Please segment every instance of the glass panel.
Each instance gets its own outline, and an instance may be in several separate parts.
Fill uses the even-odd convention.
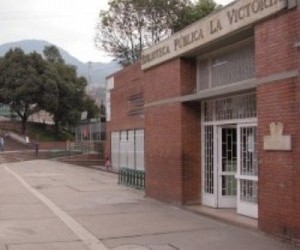
[[[232,196],[236,195],[237,185],[236,180],[234,175],[228,173],[236,173],[237,167],[237,129],[233,127],[234,128],[222,128],[222,153],[222,179],[222,195],[227,196]]]
[[[213,126],[205,126],[204,129],[205,138],[204,147],[204,166],[205,176],[204,174],[205,180],[205,192],[208,193],[213,194],[214,192],[214,167],[213,160],[214,162],[213,137]]]
[[[231,175],[229,176],[222,176],[222,196],[236,196],[237,192],[237,183],[235,178],[236,177]]]
[[[235,173],[237,169],[237,133],[236,128],[223,128],[222,131],[222,172],[231,172]]]
[[[242,180],[240,181],[241,187],[240,197],[241,201],[242,201],[250,203],[257,203],[257,182],[249,180]]]
[[[256,95],[253,93],[249,94],[236,96],[231,97],[221,98],[214,100],[207,101],[203,103],[204,111],[204,122],[215,121],[219,121],[237,119],[256,118]]]
[[[241,131],[241,142],[240,146],[241,162],[240,161],[241,168],[240,170],[242,175],[258,176],[257,150],[257,131],[256,127],[242,127],[240,133]]]
[[[253,44],[252,44],[245,47],[239,48],[224,54],[219,55],[212,59],[212,87],[217,87],[244,80],[250,79],[254,77],[254,48]]]
[[[203,60],[198,62],[198,90],[202,90],[210,88],[209,87],[209,60]]]
[[[198,69],[197,74],[198,90],[203,90],[211,88],[219,87],[241,81],[254,78],[255,74],[255,55],[254,44],[252,43],[237,47],[222,53],[216,55],[212,55],[209,59],[199,59],[197,66]]]
[[[232,97],[217,99],[216,102],[215,113],[216,111],[216,120],[221,120],[242,119],[256,117],[256,98],[255,94],[250,94],[248,95],[244,95]]]

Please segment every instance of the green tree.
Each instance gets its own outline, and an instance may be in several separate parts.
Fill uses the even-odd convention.
[[[86,96],[85,100],[84,103],[85,101],[84,107],[85,105],[85,109],[87,112],[87,119],[91,119],[99,117],[100,113],[100,108],[96,105],[95,101],[91,98],[92,97]]]
[[[106,108],[102,100],[101,102],[100,109],[99,113],[100,111],[100,115],[101,121],[106,121]]]
[[[43,51],[43,54],[47,61],[53,63],[64,63],[64,61],[57,47],[53,45],[49,45],[51,46],[46,46]]]
[[[178,16],[186,6],[190,4],[190,0],[111,0],[109,3],[109,11],[100,11],[100,20],[96,29],[95,43],[98,48],[107,52],[113,56],[123,65],[127,65],[137,61],[140,59],[142,49],[150,46],[162,39],[170,35],[172,31],[170,28],[172,23],[178,18]]]
[[[169,36],[174,32],[199,19],[213,11],[217,5],[213,0],[199,0],[195,4],[188,0],[111,0],[109,3],[109,11],[100,11],[99,19],[100,19],[96,29],[95,42],[96,47],[107,52],[114,57],[121,65],[125,66],[140,60],[141,53],[143,49],[149,47],[163,39]]]
[[[10,104],[11,108],[20,118],[22,122],[22,133],[26,133],[26,126],[28,118],[30,115],[36,112],[40,109],[39,105],[42,101],[49,100],[55,96],[55,86],[48,80],[49,72],[47,65],[41,56],[35,52],[26,55],[21,49],[17,48],[8,51],[0,61],[0,89],[1,87],[0,95],[1,101],[7,104]]]
[[[63,60],[61,60],[61,56],[58,50],[53,46],[45,47],[44,51],[44,55],[52,72],[54,72],[51,79],[56,86],[57,90],[57,97],[56,101],[47,106],[44,105],[46,111],[52,114],[56,129],[57,133],[59,131],[61,126],[74,126],[79,121],[81,117],[81,113],[85,110],[86,106],[86,98],[85,89],[87,82],[84,77],[78,77],[75,67],[65,64]]]
[[[217,9],[221,7],[221,5],[219,5],[213,0],[198,0],[198,1],[187,6],[186,8],[182,9],[182,11],[175,22],[171,24],[171,29],[175,32],[176,32],[197,21],[211,13]]]

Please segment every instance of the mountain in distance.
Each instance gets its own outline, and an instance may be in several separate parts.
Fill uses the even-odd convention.
[[[121,69],[120,65],[115,62],[104,63],[102,62],[92,62],[89,66],[89,63],[84,63],[79,60],[73,56],[63,49],[55,45],[59,50],[66,64],[72,65],[76,67],[78,75],[83,76],[87,79],[88,83],[93,85],[105,87],[105,78],[111,74]],[[40,54],[43,54],[44,47],[47,46],[54,45],[46,41],[40,40],[24,40],[22,41],[7,43],[0,45],[0,56],[4,56],[6,52],[10,49],[20,47],[25,53],[29,53],[35,51]]]

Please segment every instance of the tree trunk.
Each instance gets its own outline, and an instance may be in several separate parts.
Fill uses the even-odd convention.
[[[26,134],[27,126],[27,119],[26,115],[25,115],[21,117],[22,124],[21,133],[25,135]]]
[[[59,123],[55,118],[54,121],[55,125],[54,123],[55,129],[55,131],[58,136],[59,132]]]

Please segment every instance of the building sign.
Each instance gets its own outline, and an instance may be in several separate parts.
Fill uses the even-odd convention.
[[[227,6],[219,11],[208,16],[180,31],[163,41],[143,51],[141,61],[143,70],[175,57],[179,56],[189,51],[202,46],[214,40],[258,21],[284,9],[287,5],[286,0],[238,0]]]

